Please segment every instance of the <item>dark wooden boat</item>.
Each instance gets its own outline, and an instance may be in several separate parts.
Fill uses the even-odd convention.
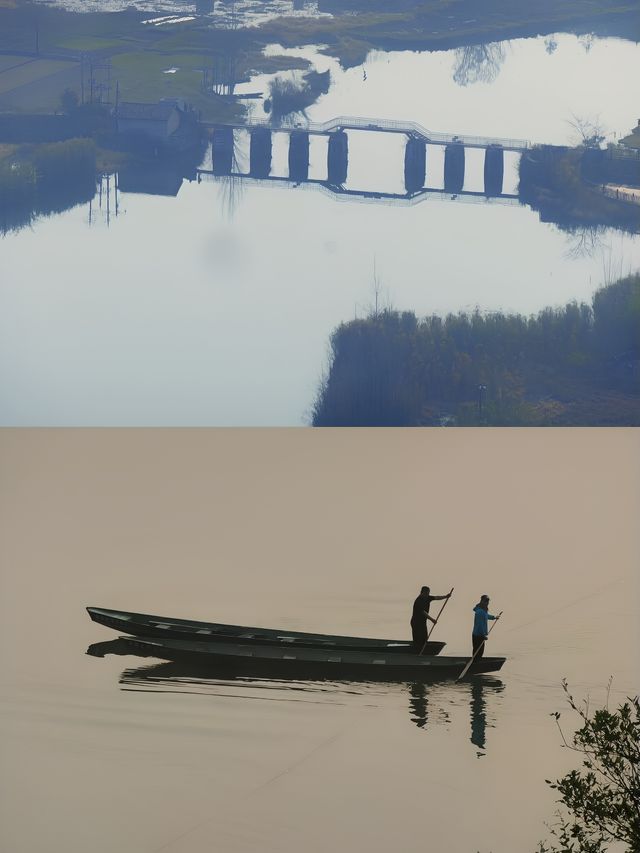
[[[258,645],[285,645],[289,647],[341,649],[383,651],[387,654],[404,654],[414,652],[410,641],[319,634],[255,627],[247,627],[217,623],[209,623],[91,607],[86,608],[93,621],[127,634],[168,639],[225,642]],[[437,655],[443,648],[445,643],[428,641],[424,655]]]
[[[120,641],[131,653],[169,661],[185,661],[197,662],[200,669],[208,669],[212,672],[231,670],[238,675],[244,673],[275,678],[315,678],[382,681],[416,681],[458,677],[468,662],[469,657],[439,656],[423,656],[415,654],[387,654],[377,651],[307,648],[285,648],[281,646],[189,641],[138,637],[121,637]],[[505,662],[505,657],[483,657],[472,665],[468,673],[496,672]]]

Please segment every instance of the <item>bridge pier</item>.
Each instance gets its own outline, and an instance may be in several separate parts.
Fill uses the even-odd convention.
[[[328,183],[335,186],[341,186],[346,182],[348,167],[348,137],[344,130],[339,131],[329,134],[329,138],[327,158],[327,165]]]
[[[228,126],[214,127],[212,145],[213,163],[213,171],[214,175],[227,175],[231,174],[233,167],[234,143],[234,137],[233,128]]]
[[[489,197],[501,196],[503,189],[504,167],[504,151],[502,147],[497,145],[491,145],[485,149],[484,170],[484,187],[485,195]]]
[[[425,184],[426,174],[426,141],[416,137],[408,136],[404,154],[404,178],[406,193],[411,194],[417,192],[423,188]]]
[[[444,191],[447,193],[456,194],[462,191],[464,183],[465,167],[465,152],[464,145],[458,142],[449,143],[445,148],[444,169]]]
[[[289,149],[288,156],[289,176],[290,180],[298,182],[303,182],[308,180],[309,165],[309,133],[304,131],[294,130],[289,134]]]
[[[270,129],[266,128],[255,128],[251,131],[250,138],[250,169],[249,173],[251,177],[260,178],[265,178],[269,176],[271,170],[272,156],[272,137]]]

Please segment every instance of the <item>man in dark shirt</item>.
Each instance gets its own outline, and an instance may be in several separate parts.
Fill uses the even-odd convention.
[[[435,596],[430,594],[430,588],[427,586],[423,586],[419,595],[414,601],[410,625],[411,623],[414,651],[419,655],[427,639],[427,619],[435,625],[436,621],[429,614],[430,603],[435,600],[443,600],[449,598],[451,594]]]

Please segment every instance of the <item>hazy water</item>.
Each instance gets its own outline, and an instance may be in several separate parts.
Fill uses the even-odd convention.
[[[374,267],[384,303],[422,315],[480,309],[529,313],[575,300],[589,301],[597,286],[640,267],[640,239],[609,231],[588,255],[575,253],[580,241],[543,222],[529,208],[444,201],[435,196],[414,206],[343,200],[309,187],[263,185],[222,177],[212,182],[184,183],[177,198],[120,192],[118,218],[112,197],[110,226],[106,228],[106,198],[102,207],[78,207],[0,240],[0,347],[1,423],[11,425],[299,425],[307,421],[325,362],[330,332],[341,322],[365,314],[373,299]],[[299,51],[332,74],[333,86],[308,113],[318,122],[341,114],[415,120],[438,132],[496,135],[559,143],[571,141],[570,115],[598,116],[609,132],[626,133],[637,121],[639,45],[612,39],[590,41],[562,35],[494,45],[474,63],[458,51],[430,53],[371,53],[364,66],[345,71],[314,48]],[[396,191],[402,183],[401,138],[352,132],[348,187]],[[473,151],[467,157],[467,189],[479,189],[482,162]],[[276,134],[273,173],[286,174],[286,142]],[[429,181],[442,179],[442,152],[429,145]],[[517,180],[513,158],[507,160],[506,182],[513,191]],[[311,170],[326,169],[320,142]],[[247,92],[267,87],[267,77],[245,83]]]
[[[54,848],[72,853],[231,851],[424,850],[507,853],[534,849],[555,806],[544,781],[574,767],[574,757],[562,749],[550,712],[564,709],[559,680],[567,676],[577,696],[603,702],[608,677],[614,675],[612,702],[638,690],[639,434],[631,430],[363,431],[359,430],[73,431],[3,431],[1,441],[2,594],[0,598],[2,763],[0,774],[0,847],[18,853]],[[89,604],[203,619],[368,635],[407,636],[410,603],[422,583],[455,594],[436,631],[452,654],[468,651],[472,604],[486,591],[504,615],[491,637],[491,651],[509,657],[501,673],[462,684],[408,685],[192,680],[136,657],[87,658],[86,646],[117,635],[90,622],[83,609]]]
[[[640,89],[637,72],[640,65],[640,44],[619,39],[582,37],[561,33],[549,36],[521,39],[443,51],[401,52],[371,51],[363,64],[344,70],[337,60],[313,48],[284,49],[276,44],[266,49],[269,54],[301,56],[310,60],[320,71],[331,70],[332,88],[307,110],[311,120],[320,121],[340,115],[351,115],[417,121],[430,130],[459,134],[526,139],[536,143],[576,144],[575,132],[570,123],[572,116],[599,120],[609,140],[626,135],[638,120],[634,108]],[[269,80],[271,75],[257,76],[236,90],[256,92]]]

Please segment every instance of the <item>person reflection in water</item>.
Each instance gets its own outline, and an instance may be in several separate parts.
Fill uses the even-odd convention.
[[[430,708],[430,698],[429,694],[432,687],[427,685],[423,682],[415,682],[408,685],[409,689],[409,701],[410,719],[419,729],[426,729],[427,725],[438,724],[450,724],[450,716],[448,712],[439,705]]]
[[[480,757],[485,754],[487,718],[486,717],[486,703],[483,694],[483,685],[482,680],[478,678],[473,680],[471,684],[471,743],[478,748],[477,756]]]
[[[481,759],[486,753],[486,741],[487,727],[493,727],[496,723],[491,721],[487,711],[487,697],[491,694],[500,694],[506,686],[500,679],[479,677],[471,680],[470,687],[471,732],[470,741],[476,748],[476,756]],[[494,709],[497,705],[493,699]]]
[[[496,705],[493,696],[502,692],[506,685],[499,679],[480,676],[459,687],[465,691],[469,690],[470,706],[470,742],[476,749],[476,756],[480,758],[486,755],[487,729],[495,726],[495,711]],[[454,695],[435,688],[436,702],[431,701],[430,692],[434,692],[434,687],[421,682],[415,682],[408,685],[409,695],[409,714],[412,723],[423,730],[438,724],[451,725],[451,716],[441,705],[443,700],[454,706],[458,704],[457,700],[452,701]],[[488,711],[488,699],[493,701],[494,714]],[[436,701],[439,695],[441,702]]]
[[[411,719],[418,728],[425,728],[428,720],[428,695],[426,685],[422,683],[412,683],[410,686],[410,698],[409,700]]]
[[[415,653],[420,654],[427,640],[427,619],[435,626],[436,620],[429,615],[429,609],[432,601],[448,599],[452,593],[444,595],[431,595],[429,586],[423,586],[418,597],[414,601],[410,624],[411,624],[413,643]]]
[[[480,601],[474,608],[474,622],[472,634],[472,646],[474,659],[478,660],[483,657],[485,644],[488,634],[488,620],[496,620],[496,616],[489,614],[488,607],[490,599],[487,595],[482,595]]]

